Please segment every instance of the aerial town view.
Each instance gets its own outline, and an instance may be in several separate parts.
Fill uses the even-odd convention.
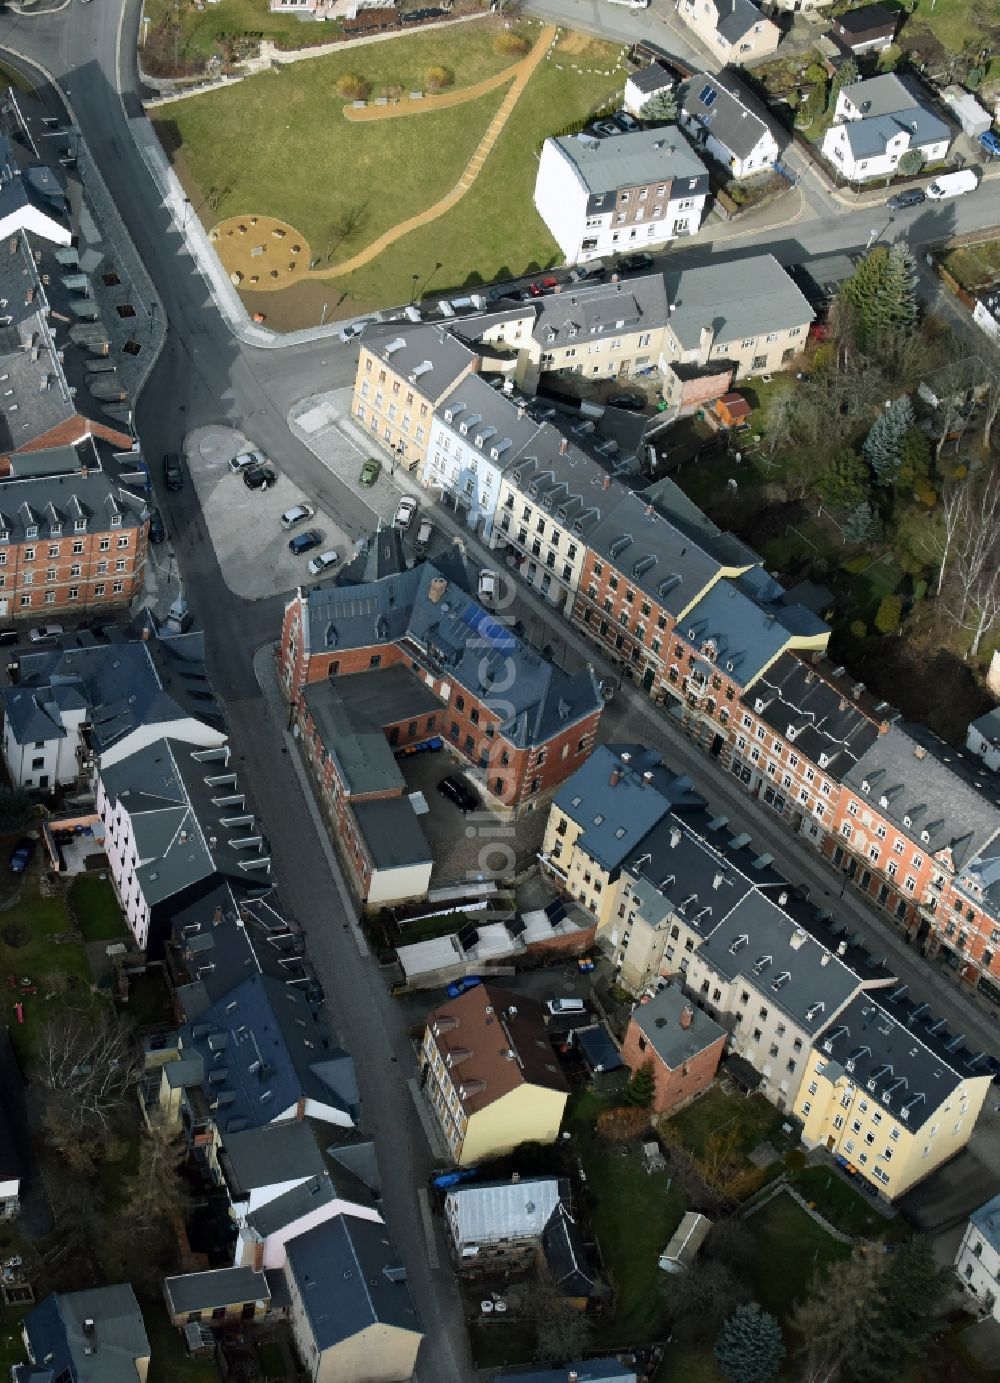
[[[1000,1383],[1000,8],[976,0],[5,0],[0,28],[0,1374],[27,1383]]]

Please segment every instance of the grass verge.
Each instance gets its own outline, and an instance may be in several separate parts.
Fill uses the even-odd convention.
[[[74,879],[69,892],[69,904],[79,923],[85,942],[114,941],[127,935],[127,927],[110,881],[94,875],[81,874]]]

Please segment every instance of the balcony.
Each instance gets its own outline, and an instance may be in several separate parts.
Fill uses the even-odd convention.
[[[558,876],[564,883],[568,883],[568,872],[556,863],[553,857],[542,852],[540,852],[537,857],[542,868]]]

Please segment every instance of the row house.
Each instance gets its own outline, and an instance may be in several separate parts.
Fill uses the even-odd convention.
[[[987,888],[978,901],[974,891],[992,874],[987,862],[996,855],[1000,828],[1000,796],[995,779],[967,754],[946,744],[921,726],[893,722],[845,774],[832,831],[822,846],[825,853],[854,883],[931,952],[941,949],[971,987],[997,975],[995,927],[987,905]]]
[[[414,681],[431,692],[440,706],[439,733],[492,803],[515,812],[530,808],[573,772],[593,748],[603,703],[592,667],[571,676],[541,655],[475,602],[455,580],[446,578],[429,562],[361,585],[319,585],[298,593],[286,608],[279,654],[279,681],[297,719],[306,685],[389,668],[408,669]],[[392,724],[413,721],[397,706]]]
[[[814,845],[820,846],[832,829],[843,777],[889,725],[890,706],[867,693],[862,685],[821,655],[786,651],[745,692],[733,712],[733,731],[722,751],[721,761],[745,788]]]
[[[902,984],[889,992],[857,995],[824,1030],[809,1053],[809,1069],[800,1086],[793,1111],[801,1121],[803,1143],[823,1147],[891,1200],[895,1200],[966,1147],[992,1081],[985,1054],[969,1052],[961,1034],[953,1035],[925,1002],[913,1000]]]

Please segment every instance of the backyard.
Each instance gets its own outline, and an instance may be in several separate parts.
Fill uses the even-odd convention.
[[[156,128],[196,210],[210,229],[232,217],[271,216],[287,224],[303,246],[295,280],[279,291],[246,291],[243,300],[277,329],[290,329],[317,318],[328,301],[340,316],[409,299],[414,292],[448,291],[550,265],[561,255],[534,209],[535,153],[546,136],[602,107],[623,84],[618,48],[572,33],[562,34],[552,60],[541,60],[475,181],[455,205],[364,264],[329,281],[321,278],[325,269],[347,261],[390,228],[427,209],[456,185],[508,90],[508,83],[453,107],[361,123],[344,119],[345,98],[335,90],[340,80],[357,74],[369,87],[369,100],[390,89],[425,90],[429,70],[444,65],[453,76],[455,92],[496,75],[518,59],[502,53],[504,29],[488,18],[442,32],[410,34],[355,51],[305,61],[226,89],[159,108]],[[523,34],[536,43],[539,26],[522,20]]]
[[[993,286],[1000,280],[1000,239],[990,239],[973,244],[969,244],[946,250],[939,255],[939,262],[964,290],[973,292]]]

